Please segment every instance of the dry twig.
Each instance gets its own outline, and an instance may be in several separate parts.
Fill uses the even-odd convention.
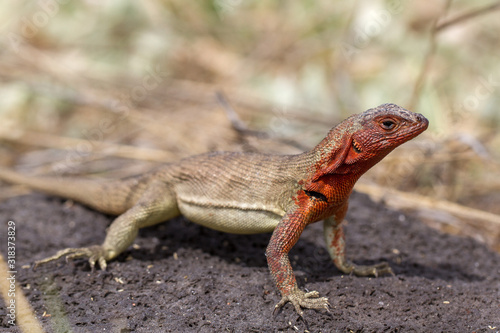
[[[416,110],[416,109],[427,74],[431,66],[432,59],[437,49],[437,31],[438,21],[441,16],[445,15],[449,8],[451,4],[451,0],[448,0],[443,10],[442,14],[435,18],[431,30],[429,42],[429,48],[426,54],[418,77],[415,83],[409,105],[410,110]]]
[[[435,29],[436,33],[444,30],[452,26],[472,18],[482,15],[487,14],[496,10],[500,10],[500,1],[498,1],[482,8],[476,9],[446,21],[438,25]]]
[[[411,193],[407,193],[374,185],[362,183],[357,183],[355,189],[360,192],[366,194],[376,201],[382,201],[387,205],[395,209],[408,209],[418,211],[430,211],[437,212],[446,213],[458,219],[460,223],[454,227],[457,230],[463,230],[464,226],[468,226],[470,231],[480,235],[480,239],[486,240],[489,245],[497,247],[500,242],[500,216],[495,214],[460,205],[452,202],[440,200]],[[444,224],[454,224],[454,219],[446,219],[446,222],[435,218],[432,223],[439,225],[441,230],[448,230]]]
[[[0,131],[0,140],[3,140],[26,145],[38,147],[52,148],[64,150],[74,149],[78,152],[76,148],[91,145],[91,151],[82,152],[82,157],[91,154],[104,154],[110,156],[157,162],[164,162],[171,161],[175,157],[172,153],[162,150],[147,148],[139,148],[134,146],[117,144],[101,141],[93,141],[68,137],[57,136],[44,133],[39,133],[31,131],[19,131],[14,132],[6,131]]]

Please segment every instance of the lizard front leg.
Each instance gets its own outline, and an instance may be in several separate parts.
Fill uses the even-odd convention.
[[[343,227],[334,217],[330,217],[324,220],[324,235],[328,251],[336,267],[344,273],[348,274],[352,273],[358,276],[377,276],[385,274],[393,274],[392,270],[389,265],[385,262],[378,264],[365,266],[361,265],[356,265],[345,258],[345,236],[343,231]]]
[[[274,231],[266,251],[266,255],[270,271],[274,281],[282,296],[281,300],[275,307],[276,310],[288,302],[291,302],[298,314],[302,317],[303,313],[302,308],[320,309],[324,309],[328,310],[329,305],[327,297],[319,297],[318,291],[306,292],[298,288],[294,274],[288,257],[288,253],[298,240],[300,235],[308,223],[307,214],[301,211],[307,212],[307,210],[302,210],[299,208],[293,212],[286,215],[280,222]]]
[[[114,220],[110,226],[103,244],[79,248],[69,248],[59,251],[54,255],[39,261],[35,262],[34,267],[64,257],[68,260],[87,256],[92,269],[97,262],[104,271],[107,265],[107,261],[111,260],[127,249],[133,242],[137,235],[139,229],[144,227],[151,226],[179,215],[179,212],[175,196],[164,182],[157,182],[151,184],[134,206]]]

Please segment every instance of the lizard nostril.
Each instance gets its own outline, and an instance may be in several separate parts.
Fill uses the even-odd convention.
[[[417,121],[423,123],[421,122],[426,122],[427,120],[423,115],[419,114],[416,115]]]
[[[418,122],[420,126],[427,128],[429,121],[428,122],[427,118],[420,114],[417,114],[416,117],[417,124]]]

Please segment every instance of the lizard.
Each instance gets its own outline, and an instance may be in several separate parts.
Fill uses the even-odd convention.
[[[319,297],[318,291],[306,292],[298,287],[288,254],[307,225],[322,220],[327,249],[334,264],[341,272],[364,276],[376,276],[393,273],[387,262],[367,266],[356,265],[345,258],[345,238],[342,224],[348,208],[348,200],[356,180],[398,146],[417,136],[428,128],[428,121],[423,115],[411,112],[394,104],[384,104],[359,114],[352,115],[329,131],[325,138],[311,150],[296,155],[277,155],[243,152],[214,152],[188,157],[175,163],[165,164],[142,175],[113,180],[94,180],[72,176],[27,176],[6,168],[0,168],[0,179],[12,183],[22,184],[39,191],[74,200],[106,214],[118,215],[109,227],[103,244],[60,250],[53,256],[35,262],[35,266],[53,261],[63,257],[67,259],[88,258],[92,270],[97,263],[105,271],[108,262],[127,249],[134,241],[140,228],[154,225],[181,215],[194,223],[223,232],[246,234],[272,232],[265,254],[272,278],[282,298],[275,306],[275,312],[289,301],[302,318],[304,309],[329,309],[328,297]]]

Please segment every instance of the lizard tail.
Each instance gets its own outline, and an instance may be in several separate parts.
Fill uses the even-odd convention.
[[[70,177],[48,176],[29,176],[4,168],[0,168],[0,179],[9,183],[23,185],[35,190],[45,193],[73,200],[88,206],[99,211],[109,214],[117,215],[121,214],[131,207],[138,199],[147,185],[140,177],[131,177],[119,180],[103,180],[81,179]]]

